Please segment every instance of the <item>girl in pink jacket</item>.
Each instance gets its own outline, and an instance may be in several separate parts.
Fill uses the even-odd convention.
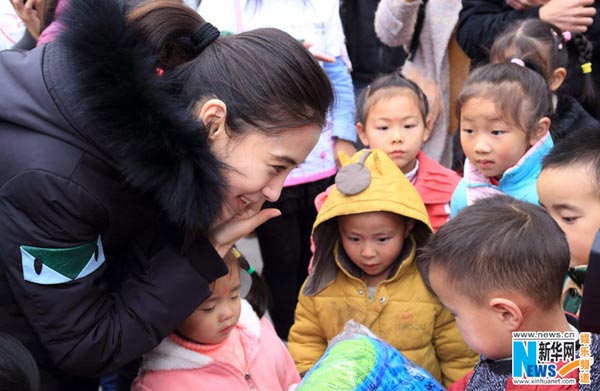
[[[175,333],[163,340],[159,346],[145,355],[139,374],[132,387],[132,391],[167,390],[173,391],[202,390],[244,390],[287,391],[301,381],[290,354],[275,332],[269,320],[263,317],[267,304],[263,281],[240,253],[234,248],[225,260],[230,272],[214,282],[212,288],[213,295],[204,302],[177,328]],[[252,278],[252,286],[247,297],[252,304],[241,298],[240,269],[245,270]]]

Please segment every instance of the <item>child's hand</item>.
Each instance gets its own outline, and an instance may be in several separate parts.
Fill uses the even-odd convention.
[[[302,43],[305,48],[309,50],[314,57],[319,61],[330,63],[335,63],[336,59],[334,57],[321,53],[316,53],[310,50],[310,49],[313,45],[314,44],[304,41]]]
[[[593,19],[596,13],[594,6],[594,0],[551,0],[540,8],[539,13],[539,18],[544,21],[554,24],[563,31],[582,33],[586,32],[589,26],[593,23]]]
[[[32,36],[36,39],[39,37],[42,23],[38,11],[41,7],[40,0],[10,0],[13,7],[17,15],[21,19]]]
[[[278,209],[271,208],[260,210],[260,205],[256,208],[249,208],[232,216],[227,214],[225,206],[222,214],[223,218],[218,220],[216,224],[209,230],[208,237],[211,243],[220,256],[224,257],[225,255],[237,241],[246,236],[256,229],[256,228],[272,218],[282,214]]]

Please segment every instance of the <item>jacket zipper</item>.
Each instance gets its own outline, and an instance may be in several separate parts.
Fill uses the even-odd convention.
[[[247,372],[244,374],[244,378],[247,382],[251,390],[256,390],[256,388],[255,388],[250,375],[249,372]]]

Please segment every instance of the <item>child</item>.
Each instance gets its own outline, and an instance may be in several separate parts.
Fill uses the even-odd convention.
[[[456,215],[462,208],[473,203],[476,199],[487,197],[494,194],[503,193],[534,203],[538,202],[535,184],[541,168],[541,160],[554,144],[548,132],[550,121],[548,117],[552,112],[551,96],[547,83],[539,74],[522,66],[522,61],[515,59],[510,63],[485,65],[473,71],[466,80],[460,95],[458,104],[460,115],[460,142],[466,156],[464,174],[452,197],[451,204],[451,216]]]
[[[587,127],[600,124],[597,120],[585,110],[576,98],[564,92],[562,87],[566,77],[569,58],[566,42],[571,40],[578,49],[582,65],[581,70],[584,74],[581,100],[588,102],[588,106],[594,107],[598,105],[591,103],[595,100],[594,84],[591,74],[591,44],[582,34],[563,33],[558,27],[536,18],[522,19],[510,26],[495,40],[490,53],[490,63],[508,62],[513,58],[517,58],[523,61],[526,66],[542,75],[547,82],[552,92],[554,111],[550,131],[552,138],[555,143],[562,139],[570,132]]]
[[[580,130],[558,143],[543,160],[542,171],[538,179],[537,186],[541,204],[554,219],[566,234],[571,254],[568,276],[565,282],[562,301],[564,310],[574,314],[579,314],[585,274],[593,240],[600,226],[600,125],[590,129]]]
[[[313,267],[300,292],[295,321],[288,338],[288,347],[300,373],[308,371],[325,352],[328,342],[341,331],[348,320],[352,319],[368,327],[377,335],[398,349],[407,357],[430,372],[439,381],[447,385],[464,375],[475,364],[476,358],[461,339],[452,316],[426,288],[419,274],[414,261],[416,251],[431,232],[426,210],[418,193],[385,152],[376,150],[361,150],[350,159],[341,154],[343,167],[336,176],[336,183],[319,212],[313,228],[313,236],[316,248]]]
[[[133,391],[163,390],[261,390],[286,391],[301,380],[288,352],[268,319],[262,316],[266,309],[266,287],[263,281],[234,247],[225,260],[230,273],[214,281],[211,287],[213,294],[168,337],[156,348],[145,356],[138,378],[134,381]],[[252,287],[247,297],[249,301],[240,299],[240,268],[252,276]]]
[[[430,137],[430,120],[428,120],[428,101],[422,90],[413,82],[405,78],[397,71],[380,77],[372,82],[364,91],[359,100],[357,132],[363,144],[368,147],[383,150],[396,164],[412,183],[423,200],[434,232],[448,220],[450,209],[450,199],[460,179],[459,175],[430,158],[422,151],[423,143]]]
[[[423,276],[445,307],[455,314],[457,326],[468,345],[482,356],[474,371],[448,390],[512,390],[512,331],[578,331],[568,323],[560,302],[562,282],[568,267],[569,249],[564,234],[550,216],[538,206],[502,194],[476,202],[465,209],[441,228],[423,248],[418,263]],[[600,362],[594,362],[591,370],[592,386],[587,390],[596,389],[600,383]],[[600,352],[600,336],[592,334],[591,357],[597,357]],[[578,374],[574,371],[568,376],[577,378]]]

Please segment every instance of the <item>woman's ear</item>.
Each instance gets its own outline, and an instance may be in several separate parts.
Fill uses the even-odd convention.
[[[548,132],[550,127],[551,121],[548,117],[544,117],[539,120],[535,126],[533,133],[529,141],[529,145],[532,146],[545,136]]]
[[[523,322],[523,314],[519,306],[514,301],[504,298],[500,298],[496,297],[491,299],[489,302],[489,307],[496,315],[498,320],[505,325],[508,330],[511,331],[519,330]]]
[[[200,109],[198,116],[208,129],[209,133],[209,139],[213,139],[216,137],[220,136],[220,132],[225,132],[225,124],[227,109],[226,105],[221,99],[210,99],[204,103]]]
[[[557,90],[563,83],[565,79],[567,74],[567,70],[563,67],[559,67],[553,71],[552,75],[549,81],[549,86],[551,91],[553,92]]]

